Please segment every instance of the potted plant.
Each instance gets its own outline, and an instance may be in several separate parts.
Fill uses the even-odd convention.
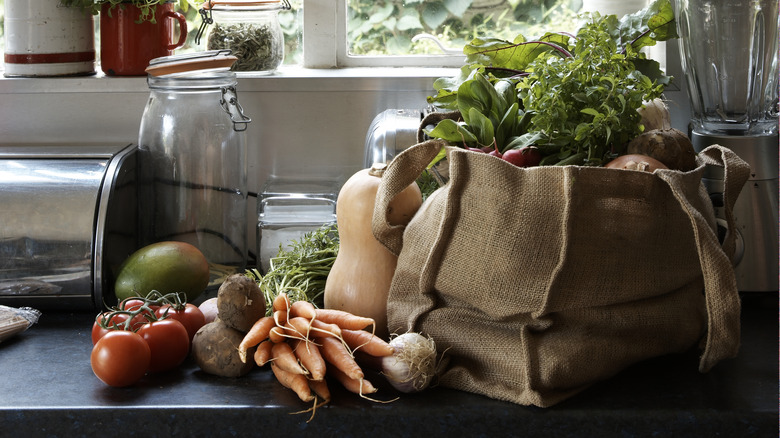
[[[150,60],[159,57],[172,55],[175,49],[182,46],[186,42],[187,30],[186,20],[183,14],[174,10],[177,3],[181,10],[186,12],[190,5],[195,5],[190,0],[61,0],[64,6],[79,7],[100,15],[100,54],[102,71],[109,76],[133,76],[144,75]],[[178,37],[175,29],[178,22]]]

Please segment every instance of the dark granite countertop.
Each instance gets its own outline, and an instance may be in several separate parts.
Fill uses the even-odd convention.
[[[91,347],[90,332],[94,313],[44,313],[38,324],[18,336],[0,344],[0,437],[66,437],[107,435],[112,437],[195,436],[370,436],[440,436],[454,434],[471,437],[523,436],[630,437],[707,437],[778,436],[778,297],[776,293],[743,296],[742,348],[738,357],[721,363],[706,375],[697,372],[697,352],[662,357],[640,363],[568,400],[548,409],[526,407],[438,387],[385,404],[364,400],[332,384],[333,402],[318,409],[310,422],[311,413],[295,413],[311,407],[299,401],[293,392],[278,385],[268,369],[256,369],[243,378],[223,378],[204,374],[190,361],[176,371],[147,377],[132,388],[110,388],[95,378],[88,363]],[[377,398],[391,399],[399,394],[381,385]]]

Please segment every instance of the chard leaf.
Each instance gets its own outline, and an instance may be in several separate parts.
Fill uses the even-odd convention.
[[[664,41],[678,37],[673,8],[669,0],[657,0],[638,12],[624,16],[619,22],[618,29],[621,46],[631,45],[632,49],[637,52],[644,47],[655,45],[659,41]]]
[[[464,52],[467,56],[467,62],[476,62],[493,67],[520,71],[524,71],[529,63],[544,53],[555,53],[564,57],[572,57],[568,47],[570,36],[566,34],[549,32],[537,40],[533,41],[525,41],[524,37],[519,37],[513,42],[495,38],[475,39],[464,47]]]

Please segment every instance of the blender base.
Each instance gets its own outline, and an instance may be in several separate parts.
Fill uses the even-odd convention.
[[[740,292],[778,292],[778,151],[780,140],[779,135],[757,136],[733,136],[700,134],[692,131],[691,140],[697,153],[710,145],[717,144],[730,149],[750,165],[751,174],[736,201],[734,212],[737,236],[737,249],[734,258],[737,287]],[[719,176],[716,172],[702,180],[713,199],[718,199],[718,190],[722,194],[723,178],[722,171]],[[725,216],[722,205],[714,202],[715,211],[719,226],[725,227]]]

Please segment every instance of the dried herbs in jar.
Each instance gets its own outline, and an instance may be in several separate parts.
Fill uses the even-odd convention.
[[[207,36],[206,49],[211,50],[229,49],[238,59],[231,69],[235,71],[274,72],[282,63],[284,58],[284,38],[278,18],[279,10],[291,8],[287,1],[240,2],[220,1],[213,0],[204,4],[201,14],[203,18],[203,26],[214,23]]]

